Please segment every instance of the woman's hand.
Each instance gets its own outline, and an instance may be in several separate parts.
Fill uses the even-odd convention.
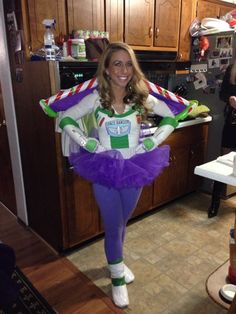
[[[61,120],[59,125],[63,131],[65,131],[67,134],[73,141],[86,150],[91,153],[98,153],[103,152],[106,150],[100,143],[96,138],[91,138],[86,136],[79,127],[78,123],[72,118],[70,117],[66,117]]]
[[[229,98],[229,102],[232,108],[233,107],[235,110],[236,108],[236,96],[230,96]]]
[[[96,153],[100,153],[106,151],[107,149],[99,143],[98,142],[97,149],[93,152]]]
[[[150,151],[151,151],[156,148],[158,144],[157,145],[157,141],[155,137],[154,136],[150,136],[148,137],[147,137],[143,140],[141,144],[140,144],[136,147],[135,152],[137,154],[144,153]]]
[[[86,140],[86,144],[82,147],[85,149],[89,152],[92,153],[100,153],[106,151],[106,150],[100,143],[97,139],[88,137]]]

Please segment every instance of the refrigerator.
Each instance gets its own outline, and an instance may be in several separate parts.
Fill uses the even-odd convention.
[[[226,68],[232,63],[235,57],[236,41],[236,36],[233,31],[229,31],[221,32],[204,36],[205,46],[203,47],[200,37],[192,37],[190,54],[191,58],[190,73],[186,75],[172,75],[169,82],[169,89],[174,91],[177,90],[181,90],[183,94],[181,95],[189,100],[196,100],[205,105],[210,109],[210,114],[212,117],[209,127],[208,150],[207,148],[206,162],[216,159],[221,153],[221,139],[224,122],[224,111],[225,103],[219,99],[219,92]],[[223,196],[225,199],[236,193],[236,187],[226,186]],[[202,189],[207,192],[212,192],[213,181],[205,179],[203,183]]]

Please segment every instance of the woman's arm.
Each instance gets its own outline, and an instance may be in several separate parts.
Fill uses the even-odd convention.
[[[83,98],[78,104],[67,110],[63,114],[60,120],[59,125],[62,130],[75,142],[90,152],[99,152],[104,151],[99,143],[97,139],[88,137],[81,130],[77,121],[86,115],[94,111],[94,107],[95,108],[99,101],[99,97],[97,92],[95,92]]]
[[[159,126],[155,132],[153,136],[144,139],[143,144],[144,148],[147,152],[152,150],[163,142],[174,130],[177,127],[178,123],[174,115],[167,105],[163,101],[156,99],[153,95],[149,95],[146,103],[146,107],[147,109],[152,111],[156,114],[163,117],[162,121],[161,121]]]

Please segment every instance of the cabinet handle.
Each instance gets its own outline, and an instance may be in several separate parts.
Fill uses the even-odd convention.
[[[149,37],[151,38],[153,35],[153,28],[151,27],[149,27]]]
[[[178,60],[182,60],[182,53],[181,53],[179,54],[178,55]]]
[[[5,126],[6,126],[6,120],[2,120],[4,121],[0,122],[0,127]]]
[[[156,28],[155,31],[155,37],[157,38],[159,35],[159,31],[160,33],[159,28]]]

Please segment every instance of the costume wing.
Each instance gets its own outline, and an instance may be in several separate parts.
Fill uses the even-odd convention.
[[[57,117],[59,112],[64,111],[71,107],[75,105],[80,101],[87,95],[93,92],[97,87],[97,78],[93,78],[88,80],[69,89],[61,91],[45,100],[45,99],[40,100],[40,105],[46,114],[52,117]],[[163,88],[158,85],[148,81],[145,83],[147,83],[150,93],[155,97],[165,102],[168,106],[175,116],[179,114],[183,111],[188,107],[193,105],[187,100]]]
[[[86,96],[94,91],[98,87],[97,78],[93,78],[88,80],[69,89],[63,90],[52,96],[47,99],[40,99],[40,105],[44,111],[48,116],[56,118],[64,111],[77,104]],[[158,85],[148,81],[146,81],[148,87],[151,94],[155,97],[165,102],[175,116],[177,121],[185,118],[195,105],[187,100],[163,88]],[[78,122],[82,131],[89,136],[96,137],[97,131],[97,127],[94,115],[89,114],[78,121]],[[64,156],[69,156],[70,151],[75,151],[79,149],[78,145],[73,146],[70,137],[63,133],[62,134],[62,150]],[[61,132],[60,127],[56,131]]]

